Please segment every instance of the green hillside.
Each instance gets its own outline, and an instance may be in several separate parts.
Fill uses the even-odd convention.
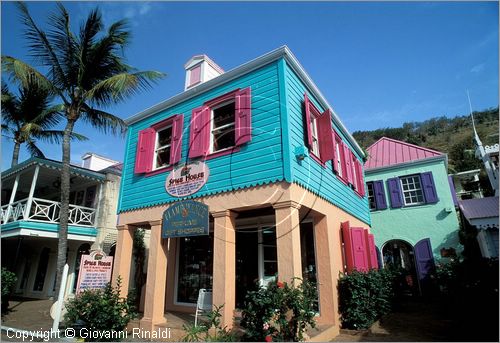
[[[432,118],[421,122],[410,122],[404,123],[401,127],[391,128],[385,128],[369,131],[357,131],[353,133],[354,137],[363,148],[367,148],[381,137],[387,137],[448,153],[449,161],[449,171],[453,173],[482,167],[480,161],[475,158],[473,150],[474,149],[472,123],[469,115],[463,115],[450,118],[444,116]],[[478,112],[474,112],[475,123],[479,136],[484,144],[487,145],[498,143],[499,139],[499,109],[497,107]]]

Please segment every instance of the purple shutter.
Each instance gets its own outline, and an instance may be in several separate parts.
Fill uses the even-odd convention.
[[[154,153],[154,148],[156,136],[156,131],[152,128],[148,128],[140,131],[139,132],[136,158],[135,163],[135,167],[134,169],[135,173],[146,173],[152,170],[153,157]]]
[[[332,132],[332,126],[331,111],[328,109],[317,119],[318,129],[319,149],[322,162],[326,162],[330,160],[333,160],[335,156],[334,151],[335,149]]]
[[[311,121],[310,104],[311,106],[310,101],[306,93],[304,95],[304,120],[306,139],[306,144],[310,151],[311,150],[313,145],[312,142]]]
[[[244,89],[237,92],[235,99],[235,113],[236,111],[235,120],[235,144],[238,146],[251,141],[251,133],[252,129],[251,124],[251,88],[249,87]]]
[[[387,205],[383,181],[379,180],[373,182],[374,198],[375,196],[376,208],[378,210],[382,210],[387,208]]]
[[[190,129],[189,152],[189,158],[194,158],[206,155],[208,151],[209,147],[210,133],[210,108],[207,106],[201,106],[203,107],[196,108],[192,110],[192,113]]]
[[[183,122],[184,117],[183,114],[179,114],[174,117],[172,128],[172,138],[170,156],[170,164],[172,165],[177,163],[181,160],[182,146]]]
[[[421,177],[422,185],[426,202],[427,203],[436,203],[438,202],[438,198],[433,178],[432,172],[425,172],[420,175]]]
[[[448,180],[453,201],[455,206],[458,206],[458,199],[456,194],[455,187],[452,175],[448,176]]]
[[[400,185],[399,178],[391,178],[387,180],[392,209],[393,208],[399,208],[403,206],[402,193]]]
[[[414,247],[415,259],[420,287],[423,293],[426,293],[432,285],[431,282],[431,275],[435,269],[434,257],[432,251],[431,243],[429,238],[426,238],[419,241]]]

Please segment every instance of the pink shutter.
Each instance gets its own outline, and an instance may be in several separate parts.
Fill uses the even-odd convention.
[[[136,157],[135,164],[135,173],[143,173],[150,172],[152,169],[154,151],[154,147],[156,135],[156,131],[152,128],[148,128],[143,130],[139,131]]]
[[[251,141],[251,133],[252,129],[251,124],[251,88],[249,87],[236,92],[235,103],[235,144],[238,146]]]
[[[190,86],[200,82],[201,78],[201,64],[191,69],[190,74]]]
[[[305,124],[306,141],[307,147],[311,150],[313,145],[312,143],[312,139],[311,124],[310,126],[311,120],[311,115],[310,108],[311,104],[306,93],[304,93],[304,106]]]
[[[364,180],[363,169],[361,164],[357,159],[356,162],[358,179],[358,186],[357,188],[359,193],[363,198],[365,195],[365,185]]]
[[[368,230],[366,230],[367,248],[368,246],[369,256],[369,265],[370,269],[378,269],[378,265],[377,254],[374,239],[374,235],[370,234]]]
[[[328,108],[317,120],[318,128],[318,133],[320,156],[321,160],[324,162],[334,159],[334,142],[332,132],[332,127],[331,112]]]
[[[178,163],[181,159],[182,148],[182,144],[183,124],[184,118],[183,114],[179,114],[174,117],[172,128],[172,138],[170,156],[170,164],[172,165]]]
[[[210,135],[210,108],[206,106],[201,106],[203,107],[196,108],[192,110],[191,125],[190,129],[189,152],[189,158],[194,158],[206,155],[208,151],[209,147]]]
[[[338,168],[338,164],[337,159],[338,159],[336,147],[338,143],[337,133],[333,130],[332,129],[331,135],[332,133],[333,145],[333,169],[336,174],[340,173],[339,172]]]
[[[353,255],[354,267],[357,271],[363,272],[368,271],[369,267],[368,266],[368,251],[365,236],[365,230],[361,227],[351,227],[350,232],[351,230],[351,238]]]
[[[359,186],[358,181],[359,179],[358,175],[357,164],[356,165],[357,160],[353,152],[351,150],[350,153],[351,168],[352,174],[352,181],[353,189],[356,189],[354,190],[359,191]]]
[[[349,221],[348,221],[341,223],[342,239],[343,237],[344,248],[345,262],[347,273],[350,273],[354,268],[354,262],[352,246],[351,238],[350,225]]]
[[[348,183],[353,184],[352,165],[351,157],[351,153],[349,148],[346,144],[342,142],[342,147],[344,152],[343,154],[344,164],[342,164],[346,167],[343,169],[344,177],[344,178]]]

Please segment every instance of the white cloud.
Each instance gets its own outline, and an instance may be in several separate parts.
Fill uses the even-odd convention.
[[[472,73],[479,73],[484,70],[485,64],[483,63],[479,63],[481,64],[478,64],[472,67],[470,71]]]

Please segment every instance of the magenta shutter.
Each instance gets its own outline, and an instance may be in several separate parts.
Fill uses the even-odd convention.
[[[355,164],[357,177],[358,177],[356,190],[357,189],[359,194],[363,197],[365,196],[365,189],[364,182],[363,169],[361,163],[358,161],[360,160],[355,159]]]
[[[184,118],[183,114],[179,114],[174,117],[172,128],[172,138],[170,156],[170,164],[172,165],[177,163],[181,160],[182,146],[183,124]]]
[[[353,184],[352,163],[351,157],[351,153],[349,148],[343,141],[342,143],[342,147],[344,152],[343,155],[344,161],[344,165],[345,167],[343,171],[344,175],[343,174],[344,178],[348,183]]]
[[[354,260],[352,246],[350,227],[350,225],[349,221],[346,221],[341,223],[341,227],[342,235],[344,246],[345,266],[346,266],[347,273],[350,273],[354,268]]]
[[[143,173],[150,172],[152,168],[154,152],[154,147],[156,135],[156,131],[152,128],[148,128],[143,130],[139,131],[136,157],[135,164],[135,173]]]
[[[425,172],[421,174],[421,177],[422,185],[423,189],[426,203],[436,203],[438,202],[438,198],[433,178],[432,172]]]
[[[378,269],[378,266],[377,253],[374,241],[374,235],[369,233],[369,232],[366,228],[365,231],[365,235],[368,251],[368,260],[370,269]]]
[[[190,129],[189,152],[189,158],[194,158],[206,155],[209,149],[210,133],[210,108],[207,106],[201,106],[203,107],[196,108],[192,110],[191,125]]]
[[[236,113],[235,118],[235,144],[238,146],[251,141],[252,124],[251,123],[251,88],[249,87],[244,89],[237,92],[235,99],[235,109]]]
[[[305,120],[304,118],[305,124],[304,122],[305,127],[306,139],[306,144],[310,151],[312,148],[312,139],[311,124],[310,126],[311,120],[311,115],[310,108],[311,104],[306,93],[304,95],[304,112]]]
[[[335,156],[334,151],[335,150],[333,137],[332,132],[332,125],[331,112],[328,108],[317,120],[318,128],[318,133],[320,156],[322,162],[333,160]]]
[[[351,235],[352,249],[353,253],[354,267],[356,270],[361,272],[368,271],[368,251],[365,236],[365,230],[361,227],[350,227]]]

